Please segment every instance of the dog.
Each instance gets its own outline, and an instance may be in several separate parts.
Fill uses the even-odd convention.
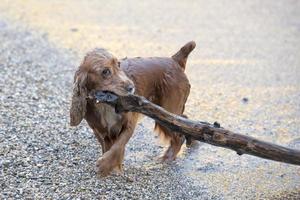
[[[126,58],[119,60],[105,49],[99,48],[93,50],[87,53],[75,74],[71,106],[70,111],[70,126],[78,126],[82,120],[85,119],[101,145],[103,155],[96,161],[97,172],[100,176],[104,177],[108,175],[113,171],[122,172],[122,163],[124,158],[125,146],[133,134],[135,128],[140,114],[132,112],[117,114],[112,106],[100,103],[98,104],[86,97],[91,93],[100,90],[110,91],[122,96],[130,94],[135,94],[143,96],[152,102],[175,114],[183,116],[186,101],[190,92],[190,83],[185,73],[184,73],[188,56],[196,45],[193,40],[184,45],[177,53],[170,57]],[[162,157],[162,161],[171,161],[175,159],[185,139],[182,135],[172,133],[171,131],[155,122],[155,129],[169,142],[169,146]]]

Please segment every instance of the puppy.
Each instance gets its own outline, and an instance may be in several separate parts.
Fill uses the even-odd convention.
[[[126,58],[119,60],[104,49],[96,49],[87,53],[75,74],[74,81],[74,85],[70,113],[70,126],[77,126],[84,118],[93,131],[102,148],[103,155],[98,159],[96,164],[99,176],[106,176],[114,170],[122,171],[122,163],[124,158],[125,146],[131,137],[138,121],[139,114],[130,112],[126,113],[116,114],[113,108],[105,104],[96,104],[87,99],[88,94],[96,90],[102,90],[111,91],[119,95],[137,94],[145,97],[152,102],[175,114],[182,115],[184,111],[186,101],[190,91],[190,84],[184,72],[188,56],[195,47],[195,42],[191,41],[185,45],[175,54],[172,57]],[[175,134],[166,128],[156,123],[154,128],[169,141],[169,146],[161,159],[170,161],[175,159],[184,141],[184,137],[179,134]]]

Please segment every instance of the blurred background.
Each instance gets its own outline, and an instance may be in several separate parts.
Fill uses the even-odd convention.
[[[191,118],[211,122],[218,121],[224,127],[236,132],[253,136],[264,140],[300,150],[300,1],[294,0],[263,1],[255,0],[240,1],[236,0],[144,1],[131,0],[127,1],[75,0],[13,0],[1,0],[0,6],[0,171],[1,198],[32,198],[71,199],[75,198],[100,199],[285,199],[300,199],[300,167],[266,160],[246,155],[239,156],[232,151],[200,143],[192,149],[184,148],[176,161],[170,164],[157,163],[157,158],[165,148],[152,132],[153,122],[146,117],[138,127],[127,147],[125,161],[125,174],[127,178],[113,176],[106,179],[97,179],[94,168],[95,162],[100,155],[100,147],[86,123],[71,129],[68,124],[68,111],[74,72],[87,51],[97,47],[106,48],[118,58],[141,56],[171,56],[188,41],[195,40],[198,46],[190,55],[186,71],[192,86],[185,113]]]

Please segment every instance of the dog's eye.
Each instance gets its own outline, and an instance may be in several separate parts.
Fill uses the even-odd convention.
[[[102,75],[105,77],[109,76],[111,73],[110,69],[107,68],[102,71]]]

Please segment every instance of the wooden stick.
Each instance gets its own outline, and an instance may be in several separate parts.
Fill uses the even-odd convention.
[[[139,112],[152,118],[163,126],[164,126],[174,131],[174,134],[179,133],[183,134],[188,137],[213,145],[230,149],[236,151],[238,155],[247,154],[263,158],[272,160],[296,165],[300,165],[300,151],[298,150],[292,149],[278,145],[262,141],[252,137],[243,135],[221,128],[218,123],[210,124],[210,123],[191,120],[175,115],[152,103],[143,97],[137,96],[136,95],[120,96],[110,92],[97,91],[90,97],[97,103],[106,103],[112,106],[114,106],[117,113],[124,112]]]

